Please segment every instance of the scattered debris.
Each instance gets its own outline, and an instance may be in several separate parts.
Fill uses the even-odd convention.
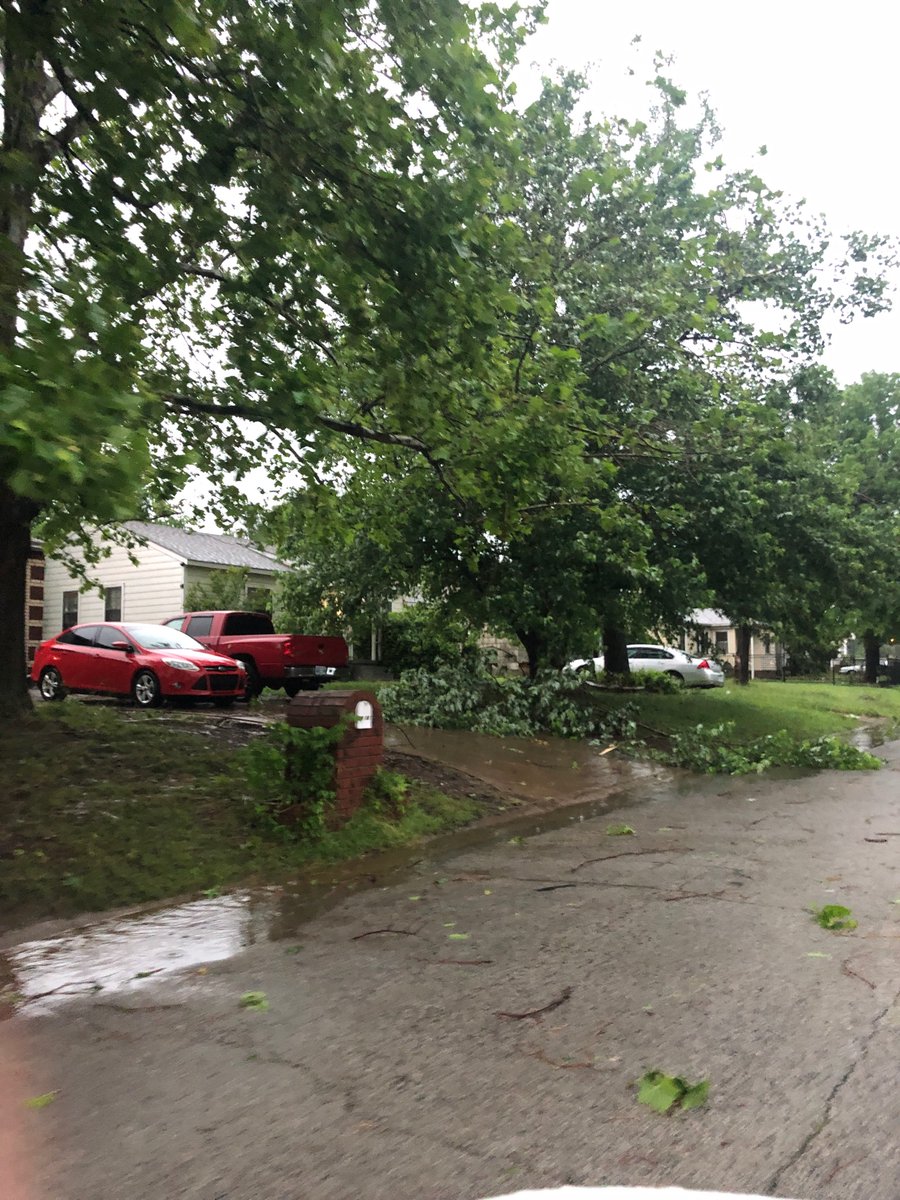
[[[419,958],[418,961],[433,964],[470,966],[479,965],[487,965],[491,964],[495,961],[490,959],[462,960],[443,958],[433,959]]]
[[[638,1102],[646,1105],[661,1113],[666,1113],[675,1106],[686,1110],[700,1107],[707,1102],[710,1087],[709,1080],[702,1080],[695,1084],[690,1084],[682,1078],[670,1076],[660,1071],[648,1071],[638,1082]]]
[[[364,932],[358,935],[354,935],[350,940],[359,940],[371,936],[383,934],[394,934],[406,936],[416,936],[418,931],[414,931],[390,927],[386,927]]]
[[[691,847],[677,847],[670,846],[651,849],[625,851],[610,855],[606,855],[586,860],[571,868],[572,874],[585,866],[600,862],[613,860],[621,857],[673,853],[684,853],[693,852]]]
[[[537,1018],[544,1014],[554,1010],[569,1000],[574,991],[573,987],[566,987],[560,995],[546,1005],[539,1008],[518,1013],[503,1011],[495,1013],[499,1017],[508,1019],[519,1020]]]
[[[824,905],[820,910],[809,909],[814,919],[823,929],[838,932],[851,930],[857,928],[858,922],[851,917],[851,910],[845,906],[833,904]]]
[[[877,985],[851,968],[849,964],[851,960],[847,959],[841,963],[841,970],[844,975],[858,979],[869,987],[870,989],[875,990]]]

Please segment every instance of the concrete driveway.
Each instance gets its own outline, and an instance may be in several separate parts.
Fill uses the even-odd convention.
[[[0,1140],[5,1200],[471,1200],[531,1185],[674,1184],[822,1200],[896,1200],[900,1194],[900,872],[900,743],[892,743],[881,773],[826,773],[802,779],[702,780],[689,788],[647,777],[625,807],[528,835],[494,830],[400,865],[362,890],[317,902],[315,886],[212,899],[65,933],[48,927],[13,938],[4,959],[10,982],[27,997],[13,1017],[0,1025]],[[663,1117],[635,1103],[634,1081],[649,1068],[712,1082],[708,1106]],[[823,931],[805,910],[829,903],[850,906],[860,926],[848,935]],[[266,1008],[240,1007],[249,992],[265,993]],[[633,825],[634,835],[609,836],[608,825]]]

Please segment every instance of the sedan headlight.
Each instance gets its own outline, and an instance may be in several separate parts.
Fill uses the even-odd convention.
[[[194,663],[184,659],[176,658],[171,658],[165,657],[162,661],[167,665],[175,669],[193,672],[199,672],[201,668]]]

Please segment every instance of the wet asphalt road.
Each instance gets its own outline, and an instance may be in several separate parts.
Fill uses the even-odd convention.
[[[826,773],[803,779],[704,780],[686,789],[649,777],[633,784],[629,806],[528,836],[477,838],[403,869],[389,884],[356,892],[310,917],[309,892],[226,897],[51,941],[35,930],[5,960],[30,1000],[0,1027],[0,1147],[3,1200],[469,1200],[532,1186],[668,1183],[821,1200],[897,1200],[900,1195],[900,743],[890,744],[881,773]],[[712,1082],[708,1107],[664,1118],[636,1104],[633,1081],[649,1068]],[[860,923],[850,935],[821,931],[806,908],[845,903]],[[264,991],[268,1009],[240,1008],[242,994]],[[635,828],[634,836],[608,837],[607,826],[624,820]]]

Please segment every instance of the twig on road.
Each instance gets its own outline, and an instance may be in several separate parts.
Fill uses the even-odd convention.
[[[404,929],[399,929],[391,927],[386,927],[364,932],[358,935],[354,935],[350,940],[358,940],[380,934],[394,934],[406,936],[416,936],[418,932]]]
[[[674,847],[670,846],[651,849],[625,851],[611,855],[607,855],[585,860],[569,870],[573,873],[585,866],[600,862],[607,861],[623,857],[684,852],[693,852],[691,847]]]
[[[519,1013],[500,1011],[496,1013],[498,1017],[517,1020],[530,1019],[535,1019],[546,1013],[554,1010],[569,1000],[573,992],[573,987],[566,987],[560,995],[546,1005],[539,1008]]]
[[[858,979],[867,985],[871,990],[876,990],[876,985],[868,979],[852,969],[849,964],[851,959],[847,958],[841,964],[841,970],[844,975]]]
[[[466,960],[460,960],[448,958],[429,959],[421,957],[417,960],[429,964],[456,965],[464,966],[489,965],[495,961],[490,959]]]

